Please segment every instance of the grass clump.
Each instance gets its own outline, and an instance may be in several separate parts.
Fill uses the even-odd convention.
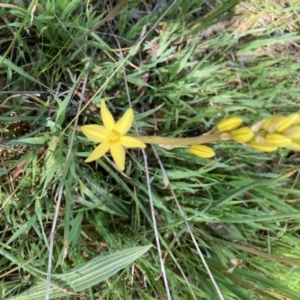
[[[211,159],[197,157],[184,148],[167,149],[155,146],[143,150],[127,149],[124,172],[119,170],[108,155],[87,165],[84,161],[95,147],[82,133],[81,126],[103,123],[99,116],[99,108],[103,99],[115,119],[119,119],[128,108],[133,108],[136,122],[128,134],[136,136],[159,136],[171,138],[190,138],[214,130],[220,121],[232,117],[242,117],[247,126],[274,115],[291,115],[299,110],[298,63],[299,49],[299,24],[297,13],[300,7],[296,1],[271,2],[207,1],[147,2],[122,0],[118,3],[78,1],[38,1],[0,4],[1,36],[0,155],[1,208],[0,245],[0,297],[4,299],[55,299],[60,297],[69,299],[297,299],[300,292],[299,255],[299,207],[298,152],[286,148],[267,153],[230,141],[221,141],[209,144],[216,155]]]

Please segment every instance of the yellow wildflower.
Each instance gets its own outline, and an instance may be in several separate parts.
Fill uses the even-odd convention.
[[[210,158],[214,156],[215,156],[215,152],[210,147],[203,145],[193,145],[189,147],[189,150],[194,154],[200,157],[205,158]]]
[[[86,162],[90,162],[100,158],[106,153],[110,151],[114,161],[118,168],[122,171],[125,169],[125,148],[144,148],[147,146],[145,144],[136,138],[125,135],[129,130],[132,125],[134,118],[133,109],[128,109],[118,122],[115,123],[112,115],[107,108],[105,103],[103,100],[101,103],[101,115],[104,126],[96,125],[85,125],[81,127],[83,132],[88,139],[99,144],[85,161]]]

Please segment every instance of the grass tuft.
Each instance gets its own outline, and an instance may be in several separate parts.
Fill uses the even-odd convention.
[[[200,135],[213,130],[218,122],[229,117],[239,116],[249,125],[272,115],[288,115],[299,110],[299,1],[186,1],[180,0],[169,3],[165,1],[42,1],[20,1],[0,3],[1,26],[0,33],[0,211],[0,299],[7,299],[166,299],[298,299],[300,294],[299,247],[299,153],[283,149],[269,153],[260,152],[231,141],[210,144],[217,156],[212,159],[200,158],[181,148],[167,149],[148,146],[144,152],[135,149],[127,151],[125,172],[118,171],[109,155],[89,164],[83,162],[95,146],[81,133],[81,126],[88,124],[102,124],[99,114],[100,102],[104,99],[116,120],[130,107],[135,111],[135,128],[129,133],[137,135],[158,135],[168,137],[190,137]]]

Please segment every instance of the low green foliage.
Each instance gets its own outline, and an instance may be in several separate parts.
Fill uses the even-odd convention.
[[[130,107],[134,110],[135,123],[129,134],[137,136],[190,137],[203,134],[215,129],[218,122],[229,117],[242,117],[247,127],[273,115],[290,115],[299,111],[299,2],[290,0],[285,4],[279,1],[182,1],[125,1],[42,1],[5,1],[0,4],[1,25],[0,64],[1,87],[0,102],[0,299],[45,299],[45,295],[70,299],[280,299],[299,299],[300,290],[299,253],[299,154],[286,148],[266,154],[232,141],[223,141],[209,144],[216,156],[210,159],[197,157],[185,148],[166,149],[154,146],[144,149],[127,149],[124,172],[116,168],[109,154],[91,163],[84,162],[95,146],[82,134],[81,125],[103,124],[99,116],[100,103],[103,99],[116,120]]]

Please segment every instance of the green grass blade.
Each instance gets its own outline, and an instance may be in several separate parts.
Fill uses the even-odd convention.
[[[105,280],[132,263],[137,259],[148,251],[153,246],[149,245],[150,246],[144,246],[131,248],[119,251],[115,253],[99,256],[77,267],[62,275],[52,275],[52,283],[50,297],[52,299],[56,299],[59,297],[67,296],[69,294],[74,295],[78,292],[99,283],[100,282]],[[40,300],[45,296],[46,282],[42,282],[29,289],[24,293],[12,298],[8,298],[6,299],[23,300]]]

